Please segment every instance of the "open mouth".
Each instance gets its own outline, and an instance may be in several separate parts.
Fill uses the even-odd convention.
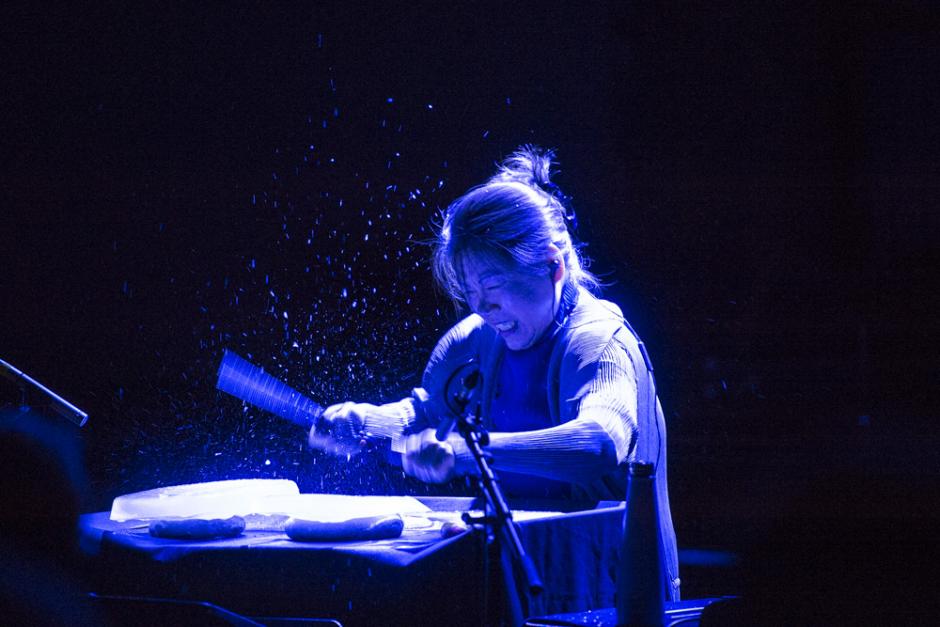
[[[515,321],[509,321],[505,322],[499,323],[493,325],[496,330],[501,333],[507,333],[512,331],[516,328],[517,324]]]

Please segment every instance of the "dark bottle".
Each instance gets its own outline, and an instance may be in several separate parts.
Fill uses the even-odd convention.
[[[621,627],[660,626],[664,625],[664,603],[665,585],[658,508],[655,491],[655,475],[653,465],[645,462],[634,462],[629,464],[629,469],[620,560],[618,571],[616,602],[617,625]]]

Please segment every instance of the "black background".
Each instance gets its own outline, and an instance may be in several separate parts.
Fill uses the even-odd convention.
[[[0,355],[92,414],[81,433],[90,481],[87,509],[106,509],[116,494],[168,484],[238,477],[288,477],[305,489],[346,492],[427,491],[371,459],[339,463],[306,450],[297,429],[215,392],[213,375],[224,347],[235,350],[323,402],[397,400],[417,383],[428,351],[459,314],[431,287],[426,244],[434,216],[459,194],[492,174],[495,162],[526,141],[558,149],[557,182],[574,200],[586,253],[650,348],[670,429],[670,482],[680,546],[725,546],[763,508],[784,501],[812,477],[843,474],[936,484],[938,464],[930,401],[937,388],[933,268],[937,260],[939,24],[931,4],[713,3],[672,9],[656,3],[510,3],[448,8],[401,3],[350,8],[340,1],[293,6],[244,3],[18,9],[6,19],[3,167]]]

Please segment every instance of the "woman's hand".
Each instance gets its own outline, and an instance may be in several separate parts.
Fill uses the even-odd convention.
[[[402,456],[402,467],[407,474],[427,483],[444,483],[455,477],[456,457],[453,446],[448,441],[440,442],[436,439],[435,430],[429,428],[419,433],[408,436],[405,440],[405,450]]]
[[[338,455],[356,455],[365,447],[364,433],[367,415],[377,408],[373,405],[365,403],[346,402],[329,406],[311,429],[308,435],[308,443],[312,448]]]

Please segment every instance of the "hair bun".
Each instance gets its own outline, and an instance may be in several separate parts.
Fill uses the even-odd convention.
[[[554,151],[550,149],[543,149],[534,145],[527,144],[520,147],[502,162],[497,174],[490,180],[504,182],[516,182],[547,189],[553,186],[550,179],[554,156]]]

